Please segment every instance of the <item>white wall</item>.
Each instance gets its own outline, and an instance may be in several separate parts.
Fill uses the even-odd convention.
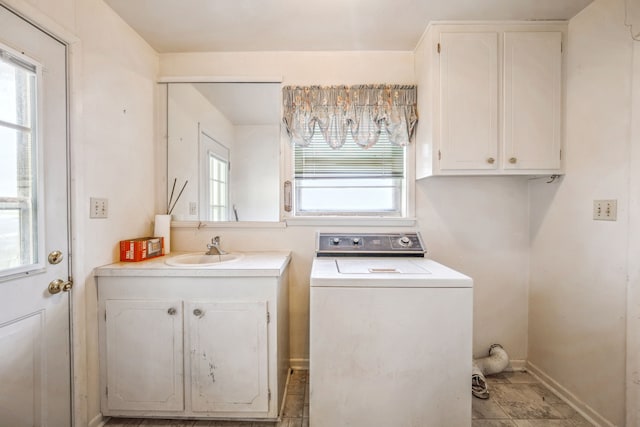
[[[567,156],[566,176],[556,184],[532,181],[530,187],[531,273],[529,299],[529,360],[534,367],[577,398],[584,410],[598,421],[623,426],[625,406],[625,312],[626,306],[629,180],[629,140],[631,105],[631,75],[632,45],[628,30],[624,25],[624,2],[620,0],[597,0],[569,22],[566,117]],[[618,220],[614,222],[592,221],[592,202],[596,199],[618,199]]]
[[[231,204],[236,206],[240,221],[277,221],[279,216],[279,188],[280,172],[278,167],[280,156],[280,127],[276,125],[246,125],[235,127],[235,143],[231,161]],[[229,220],[234,220],[232,212]]]
[[[496,342],[504,345],[513,359],[524,360],[526,356],[527,305],[526,289],[528,245],[527,224],[527,185],[523,178],[435,178],[416,183],[418,228],[422,232],[432,258],[450,265],[475,278],[474,351],[477,356],[486,356],[489,345]],[[316,84],[415,83],[413,52],[267,52],[263,53],[234,53],[164,54],[160,56],[161,76],[210,76],[283,77],[283,84]],[[304,364],[308,356],[308,307],[310,266],[314,255],[315,232],[319,230],[365,231],[371,228],[294,226],[284,229],[172,229],[172,243],[177,250],[202,250],[213,235],[221,235],[224,249],[243,251],[278,249],[291,250],[293,254],[290,289],[291,327],[291,354],[295,364]]]
[[[83,156],[72,160],[78,169],[76,179],[82,181],[78,192],[75,224],[81,224],[76,237],[81,242],[84,271],[76,272],[76,282],[85,285],[87,366],[87,416],[90,421],[100,413],[99,402],[96,291],[95,282],[92,276],[92,268],[119,260],[118,242],[123,239],[147,235],[151,230],[155,204],[154,159],[155,122],[154,109],[158,63],[157,54],[101,0],[82,0],[77,3],[77,33],[82,42],[82,82],[77,95],[82,105],[81,125],[82,133],[74,143],[82,146]],[[90,196],[105,197],[109,199],[109,218],[105,220],[88,220],[88,201]]]
[[[70,55],[72,210],[73,219],[72,234],[74,289],[73,293],[74,317],[74,379],[77,426],[83,426],[100,419],[98,377],[96,289],[92,274],[93,267],[110,263],[118,259],[118,240],[149,234],[154,211],[155,186],[154,175],[156,78],[158,73],[158,55],[101,0],[7,0],[9,5],[71,44]],[[109,198],[109,219],[89,219],[89,200],[91,196]]]

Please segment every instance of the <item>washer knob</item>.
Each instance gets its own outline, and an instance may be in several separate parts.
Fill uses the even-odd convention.
[[[340,238],[336,237],[332,239],[332,244],[334,245],[338,245],[340,242]]]
[[[359,244],[361,239],[359,238],[353,238],[352,241],[354,245],[358,245]]]
[[[402,236],[399,240],[400,245],[406,247],[407,247],[411,246],[412,242],[410,238],[407,236]]]

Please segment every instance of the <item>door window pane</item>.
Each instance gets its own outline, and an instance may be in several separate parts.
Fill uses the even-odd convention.
[[[209,174],[208,180],[209,192],[209,218],[213,221],[228,221],[228,172],[229,166],[228,161],[219,158],[210,152],[209,155],[209,166],[208,170]]]
[[[27,64],[4,51],[0,50],[0,274],[8,274],[38,262],[37,170],[37,158],[35,148],[36,98],[36,79],[35,66]]]

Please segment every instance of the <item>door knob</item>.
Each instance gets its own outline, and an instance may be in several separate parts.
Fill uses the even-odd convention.
[[[61,262],[63,258],[63,256],[62,252],[58,250],[53,250],[48,256],[48,262],[53,265],[57,264]]]
[[[510,163],[513,164],[517,163],[517,158],[513,157],[512,156],[509,160]]]
[[[496,161],[495,160],[493,157],[491,157],[487,159],[487,163],[492,164]]]
[[[63,291],[68,293],[72,289],[73,283],[71,280],[67,281],[60,279],[55,279],[49,283],[48,290],[50,294],[57,294]]]

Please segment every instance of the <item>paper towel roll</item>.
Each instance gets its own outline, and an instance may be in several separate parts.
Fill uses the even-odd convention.
[[[165,254],[170,254],[170,231],[171,215],[165,214],[159,214],[155,216],[154,229],[154,237],[164,237],[164,242]]]

